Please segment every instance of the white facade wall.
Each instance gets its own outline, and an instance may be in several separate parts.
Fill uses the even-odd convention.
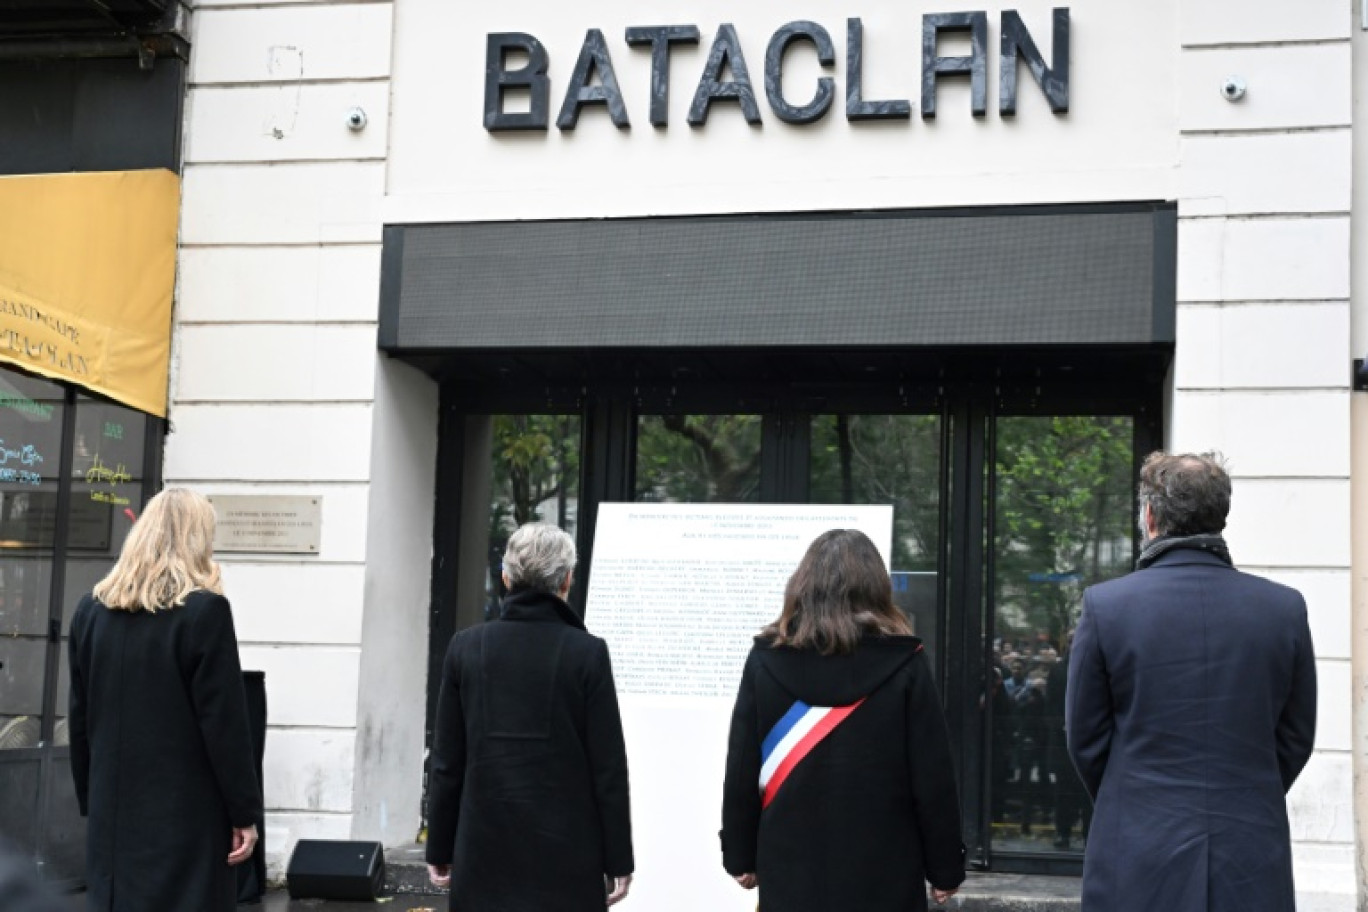
[[[1277,4],[1184,3],[1181,29],[1178,329],[1168,443],[1176,449],[1219,449],[1228,456],[1236,489],[1227,537],[1238,564],[1300,589],[1307,599],[1317,651],[1320,695],[1316,752],[1289,797],[1301,908],[1353,908],[1355,887],[1350,685],[1349,343],[1350,213],[1352,206],[1352,12],[1344,2],[1299,3],[1295,17]],[[1227,103],[1215,89],[1231,73],[1247,79],[1249,95],[1239,104]]]
[[[269,724],[265,763],[268,862],[279,872],[296,839],[363,837],[400,845],[416,838],[420,801],[426,659],[426,616],[436,429],[435,389],[430,381],[403,365],[383,363],[375,348],[393,13],[392,3],[200,3],[194,7],[189,97],[186,105],[184,189],[174,371],[165,479],[213,493],[316,494],[323,498],[321,549],[316,557],[222,556],[245,666],[266,671]],[[346,128],[350,108],[364,108],[369,124],[359,133]],[[417,499],[402,488],[418,483]]]
[[[1317,752],[1289,799],[1304,908],[1350,908],[1354,892],[1350,719],[1349,346],[1353,136],[1352,9],[1342,0],[1243,0],[1162,0],[1122,10],[1104,0],[1074,0],[1071,113],[1054,116],[1023,69],[1017,118],[996,114],[998,5],[990,12],[989,114],[972,119],[964,85],[943,85],[934,123],[917,116],[920,15],[950,8],[815,0],[800,12],[721,2],[464,4],[441,0],[314,2],[202,0],[195,5],[174,377],[166,478],[218,494],[243,491],[323,494],[323,549],[316,560],[225,559],[247,665],[266,669],[272,723],[267,760],[268,844],[276,867],[299,835],[409,841],[417,825],[427,627],[435,394],[428,381],[375,355],[381,227],[387,223],[1170,199],[1179,203],[1178,347],[1171,377],[1170,447],[1223,450],[1237,486],[1229,536],[1237,563],[1302,589],[1310,605],[1322,687]],[[633,123],[616,130],[601,110],[586,110],[576,131],[492,135],[481,127],[486,32],[531,31],[551,52],[553,121],[586,28],[603,29]],[[837,46],[837,105],[821,124],[783,125],[763,103],[764,44],[777,26],[800,15],[825,25]],[[718,23],[736,24],[766,123],[749,128],[731,105],[716,106],[706,127],[689,128],[684,115]],[[673,51],[669,127],[652,129],[647,119],[650,54],[625,46],[626,25],[695,22],[703,43]],[[851,125],[843,117],[845,17],[864,18],[866,98],[911,98],[910,122]],[[1051,3],[1014,3],[1045,51]],[[785,72],[796,88],[821,75],[814,61],[795,51]],[[1248,80],[1248,97],[1232,105],[1217,90],[1230,73]],[[370,126],[355,134],[342,121],[352,105],[366,109]]]

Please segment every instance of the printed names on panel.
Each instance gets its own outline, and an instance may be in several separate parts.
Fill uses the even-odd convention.
[[[622,692],[680,696],[732,696],[753,637],[779,614],[785,584],[797,564],[789,560],[748,560],[739,569],[737,561],[688,558],[673,560],[666,558],[618,559],[595,560],[593,582],[596,598],[590,622],[595,630],[609,630],[617,686]]]
[[[599,512],[586,616],[589,631],[608,640],[619,693],[691,698],[732,698],[755,634],[779,616],[786,584],[813,538],[832,528],[858,528],[866,533],[887,557],[892,533],[892,507],[729,504],[603,504]]]

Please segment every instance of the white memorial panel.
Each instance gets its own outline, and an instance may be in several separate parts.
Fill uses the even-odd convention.
[[[590,630],[609,641],[619,693],[714,697],[733,696],[753,636],[779,615],[786,583],[812,540],[831,528],[858,528],[870,536],[888,564],[892,530],[891,506],[603,504],[599,513],[587,611]]]
[[[751,912],[757,896],[740,888],[722,869],[719,840],[722,784],[731,710],[744,661],[755,634],[780,615],[785,584],[814,538],[832,528],[855,528],[868,535],[888,563],[892,538],[892,506],[612,503],[599,506],[586,614],[589,630],[609,643],[622,713],[631,780],[636,876],[629,899],[633,907],[664,912]]]

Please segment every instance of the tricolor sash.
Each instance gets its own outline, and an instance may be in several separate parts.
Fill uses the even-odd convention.
[[[811,706],[798,700],[774,726],[762,742],[762,765],[759,780],[759,787],[762,793],[762,807],[767,807],[791,772],[807,755],[863,702],[865,697],[855,703],[838,707]]]

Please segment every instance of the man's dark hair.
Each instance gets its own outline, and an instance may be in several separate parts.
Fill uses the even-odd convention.
[[[1173,454],[1157,451],[1146,457],[1140,472],[1139,501],[1142,508],[1147,505],[1161,535],[1183,536],[1220,533],[1225,527],[1231,499],[1231,482],[1220,455],[1215,453],[1191,454]]]

